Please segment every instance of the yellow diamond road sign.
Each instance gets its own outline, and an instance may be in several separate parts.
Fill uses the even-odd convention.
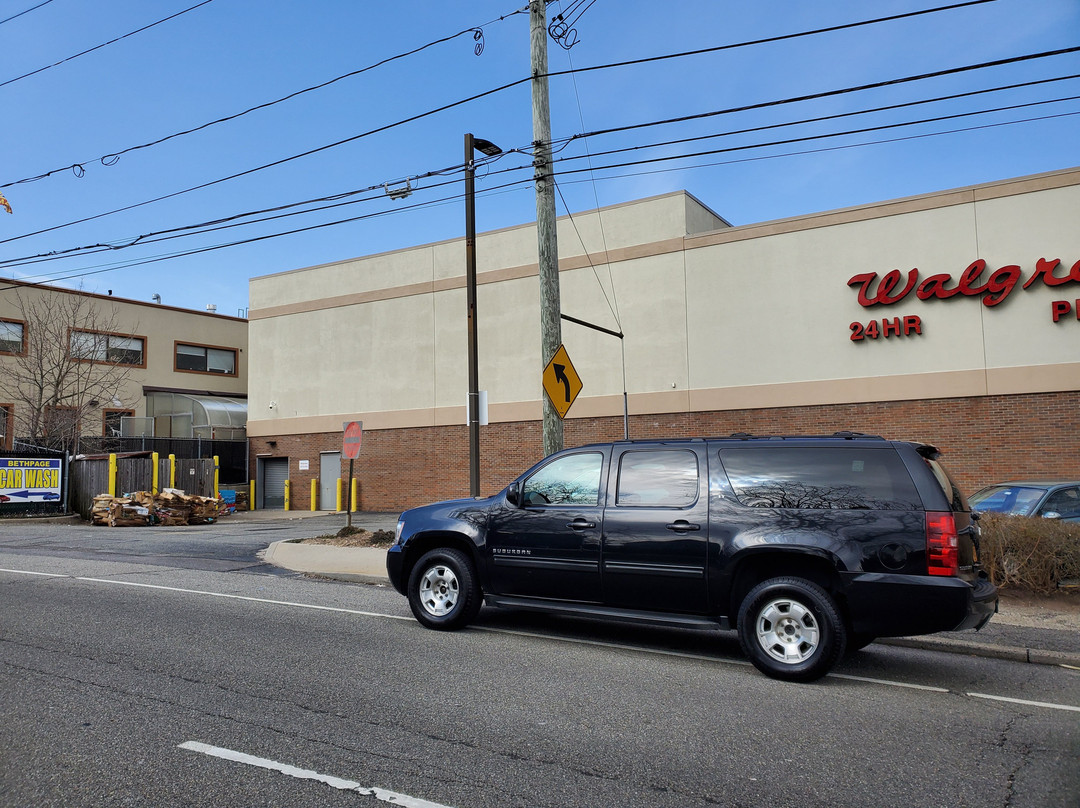
[[[542,380],[544,390],[561,418],[565,418],[566,414],[581,390],[583,385],[563,345],[560,346],[544,370]]]

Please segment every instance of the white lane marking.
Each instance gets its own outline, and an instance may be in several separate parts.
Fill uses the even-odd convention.
[[[1040,707],[1052,709],[1077,712],[1080,713],[1080,707],[1060,704],[1033,701],[971,692],[964,694],[970,697],[998,701],[1023,705]]]
[[[352,791],[368,796],[373,796],[382,801],[408,808],[451,808],[445,805],[376,787],[366,787],[357,782],[322,774],[264,758],[257,757],[233,750],[191,741],[179,744],[179,748],[204,754],[214,757],[274,771],[299,779],[312,780],[323,783],[339,790]]]
[[[67,578],[71,576],[64,574],[56,574],[18,570],[4,568],[0,568],[0,572],[46,577],[63,578]]]
[[[82,581],[167,591],[325,611],[412,622],[414,618],[397,615],[268,599],[214,592],[97,578],[70,576],[0,568],[0,572],[66,578]],[[648,648],[576,638],[560,637],[540,633],[481,626],[471,626],[472,630],[550,640],[556,642],[609,648],[656,655],[686,658],[721,664],[749,666],[750,662],[743,660],[731,660],[690,653]],[[1007,697],[957,691],[937,687],[830,672],[827,677],[870,683],[884,686],[974,697],[1065,711],[1080,712],[1080,707],[1062,704],[1022,700]]]
[[[946,694],[951,692],[949,689],[932,686],[922,685],[911,683],[906,683],[847,674],[829,673],[827,678],[835,678],[898,687],[920,690]]]
[[[202,595],[212,597],[278,605],[380,618],[399,620],[412,622],[414,618],[397,615],[392,615],[345,608],[316,605],[223,593],[133,582],[87,577],[71,576],[74,580],[182,593]]]

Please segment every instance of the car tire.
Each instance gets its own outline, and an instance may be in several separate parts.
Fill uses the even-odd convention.
[[[835,601],[821,586],[805,579],[793,577],[778,577],[761,582],[747,594],[739,609],[737,625],[740,643],[744,652],[758,670],[775,679],[798,682],[811,682],[827,674],[844,653],[847,632]]]
[[[477,614],[481,605],[481,593],[472,562],[462,551],[451,548],[438,548],[423,555],[411,571],[408,587],[408,600],[415,618],[425,627],[438,630],[457,630],[468,624]]]

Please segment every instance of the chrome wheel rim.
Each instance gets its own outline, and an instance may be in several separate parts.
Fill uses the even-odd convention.
[[[458,603],[459,597],[459,583],[457,577],[448,565],[436,565],[427,570],[420,579],[419,590],[420,600],[425,611],[430,615],[436,617],[442,617],[450,613]]]
[[[788,598],[781,598],[771,601],[760,610],[756,622],[756,637],[762,649],[772,658],[781,663],[791,665],[802,663],[812,657],[820,644],[821,634],[818,621],[812,612],[798,601]]]

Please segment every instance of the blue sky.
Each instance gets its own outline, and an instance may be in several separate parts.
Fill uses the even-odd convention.
[[[143,300],[160,293],[163,303],[236,315],[248,306],[249,277],[463,236],[462,135],[468,130],[509,150],[527,148],[532,138],[528,82],[376,134],[356,136],[529,77],[528,17],[524,0],[478,0],[474,3],[215,0],[137,34],[26,77],[22,76],[196,5],[199,0],[53,0],[0,25],[0,188],[15,212],[0,212],[1,275],[42,280]],[[818,122],[809,119],[1080,73],[1080,54],[1071,53],[846,94],[575,140],[558,152],[559,187],[572,213],[684,188],[736,226],[1080,165],[1078,100],[1080,78]],[[552,138],[760,104],[1080,45],[1080,3],[1075,0],[995,0],[977,5],[779,42],[551,78]],[[568,51],[549,39],[549,71],[565,71],[725,45],[949,5],[947,0],[792,2],[586,0],[575,47]],[[536,215],[527,154],[511,152],[478,172],[477,226],[480,231],[530,222]],[[367,188],[381,189],[339,200],[353,204],[218,231],[32,263],[10,261],[93,245],[119,246],[145,235]],[[125,154],[108,167],[99,158],[224,118],[474,27],[483,28],[483,51],[478,57],[471,33],[234,120]],[[1049,103],[905,127],[588,172],[593,167],[799,138],[1044,101]],[[170,194],[351,138],[349,143],[209,187],[67,227],[59,226]],[[214,246],[358,216],[357,221],[220,249]],[[413,195],[396,202],[380,190],[443,168],[447,175],[411,180]],[[43,0],[1,0],[0,21],[31,8]],[[68,169],[30,183],[22,180],[76,164],[84,166],[81,179]],[[548,4],[549,19],[575,5],[566,0]],[[704,136],[711,139],[666,145],[661,142]],[[600,157],[600,151],[653,146]]]

